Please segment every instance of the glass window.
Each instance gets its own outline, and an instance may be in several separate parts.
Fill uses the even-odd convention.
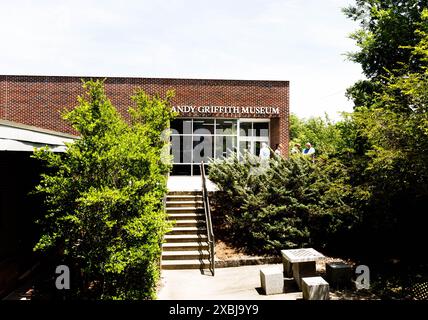
[[[262,142],[260,141],[254,141],[254,153],[256,156],[260,156],[260,151]]]
[[[193,134],[196,135],[206,135],[204,134],[210,135],[214,134],[214,119],[193,119]]]
[[[237,120],[235,119],[217,119],[216,122],[216,134],[219,135],[236,135],[237,131]]]
[[[243,141],[241,140],[239,144],[239,151],[240,155],[243,155],[247,152],[251,152],[251,141]]]
[[[193,163],[201,163],[201,161],[208,162],[209,158],[213,158],[214,142],[214,136],[195,136],[197,135],[193,136]]]
[[[255,136],[260,137],[268,137],[269,135],[269,123],[267,122],[254,122],[253,125]]]
[[[196,164],[198,165],[193,165],[193,175],[201,175],[200,166],[200,164]]]
[[[173,168],[172,169],[171,175],[181,175],[190,176],[191,174],[191,172],[192,166],[190,165],[174,164]]]
[[[247,151],[257,156],[260,153],[261,143],[269,141],[269,122],[254,122],[248,119],[239,120],[237,119],[217,119],[199,118],[195,119],[181,118],[171,122],[172,135],[171,136],[171,150],[174,165],[173,174],[199,174],[199,169],[198,165],[203,161],[207,163],[214,157],[219,159],[230,156],[232,152],[238,152],[242,154]],[[239,135],[237,131],[238,122],[240,128]]]
[[[172,134],[192,134],[192,119],[175,119],[171,122],[171,126]]]
[[[240,122],[240,136],[251,136],[253,135],[252,128],[252,122]]]
[[[215,155],[216,158],[221,158],[229,156],[232,152],[236,152],[237,142],[237,137],[235,136],[216,136],[215,146],[216,150]]]
[[[192,153],[192,136],[172,136],[170,137],[171,141],[171,153],[173,157],[173,163],[191,163],[192,161],[191,157]]]

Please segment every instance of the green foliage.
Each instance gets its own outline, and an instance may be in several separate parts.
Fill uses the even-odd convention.
[[[329,245],[338,236],[353,225],[356,220],[355,212],[352,206],[352,197],[353,191],[348,182],[346,168],[336,162],[327,163],[322,161],[315,164],[304,156],[295,156],[287,160],[277,157],[267,163],[261,162],[256,158],[248,154],[240,162],[236,155],[223,160],[215,160],[210,164],[209,173],[209,178],[220,187],[220,191],[215,198],[216,208],[216,215],[226,220],[227,233],[234,244],[254,253],[270,253],[277,254],[280,249],[308,246],[323,248]]]
[[[414,47],[421,39],[421,35],[414,32],[419,28],[422,21],[421,13],[428,5],[426,1],[420,0],[356,0],[356,4],[344,9],[345,14],[351,19],[360,23],[360,28],[350,36],[354,40],[361,50],[348,54],[349,59],[360,64],[365,75],[369,79],[357,82],[354,86],[348,89],[347,95],[354,100],[356,107],[373,104],[373,94],[382,90],[375,81],[384,82],[389,73],[394,70],[394,74],[398,76],[402,73],[401,64],[406,63],[413,72],[417,72],[421,68],[420,60],[415,58],[407,48],[409,46]]]
[[[326,157],[333,155],[340,151],[343,144],[341,133],[337,125],[330,120],[326,114],[324,118],[318,117],[312,117],[308,119],[301,119],[291,113],[290,120],[290,150],[297,142],[303,147],[308,141],[312,144],[316,150],[317,157],[318,156],[322,155]]]
[[[361,15],[365,21],[365,31],[369,30],[374,41],[362,51],[355,61],[359,62],[368,70],[380,70],[373,73],[366,72],[370,79],[364,82],[370,90],[369,98],[355,100],[357,108],[349,117],[353,130],[353,138],[347,134],[348,146],[354,141],[354,151],[349,159],[341,158],[349,169],[352,184],[364,190],[368,200],[359,208],[361,220],[361,232],[366,235],[366,243],[374,249],[383,248],[384,253],[403,257],[407,254],[398,250],[407,246],[416,247],[423,244],[427,218],[423,213],[428,197],[428,121],[428,93],[428,9],[423,9],[427,4],[421,1],[385,1],[372,1],[372,6],[377,7]],[[386,27],[391,28],[390,22],[395,25],[397,19],[403,32],[389,32],[386,37]],[[385,62],[373,59],[375,50],[389,61]],[[398,49],[396,55],[389,55],[385,46]],[[352,89],[360,87],[362,83],[357,83]],[[367,1],[357,1],[358,6]],[[360,57],[367,58],[364,62]]]
[[[421,22],[421,13],[428,5],[426,1],[416,0],[356,0],[356,4],[344,9],[344,13],[351,19],[360,22],[360,28],[351,35],[351,39],[355,40],[356,44],[360,47],[360,51],[348,54],[351,60],[360,64],[365,75],[370,79],[375,79],[387,74],[388,70],[393,70],[398,68],[400,63],[408,63],[413,70],[418,70],[420,65],[403,46],[415,46],[421,39],[415,32]]]
[[[99,299],[149,299],[155,297],[155,288],[159,275],[159,266],[162,238],[168,227],[163,206],[163,199],[166,193],[166,177],[172,165],[162,155],[162,151],[167,144],[161,133],[168,128],[170,120],[174,117],[170,107],[171,92],[164,100],[158,97],[151,98],[139,89],[132,98],[135,104],[129,111],[131,125],[124,121],[106,95],[102,81],[88,81],[83,84],[86,94],[78,98],[79,105],[74,109],[65,113],[64,118],[80,133],[80,138],[68,145],[65,154],[55,154],[45,149],[35,150],[34,157],[43,160],[50,169],[48,173],[43,174],[41,181],[36,190],[44,196],[47,212],[42,222],[45,232],[34,249],[45,251],[52,247],[59,246],[75,275],[72,287],[77,298],[93,297]]]

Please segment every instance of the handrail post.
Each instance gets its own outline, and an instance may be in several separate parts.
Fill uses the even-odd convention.
[[[206,181],[204,164],[203,160],[200,165],[201,174],[202,182],[202,193],[203,197],[204,209],[206,221],[207,232],[209,248],[210,262],[210,267],[213,277],[215,274],[215,257],[214,244],[215,246],[214,239],[214,235],[213,230],[210,210],[210,206],[208,194],[206,186]]]

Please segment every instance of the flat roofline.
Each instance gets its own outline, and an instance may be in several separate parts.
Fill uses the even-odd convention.
[[[4,120],[0,119],[0,125],[3,125],[15,128],[33,131],[36,132],[44,133],[61,137],[73,139],[78,139],[79,137],[77,136],[65,133],[37,127],[20,123],[15,122],[7,120]]]
[[[289,85],[290,80],[280,80],[258,79],[236,79],[214,78],[181,78],[159,77],[148,77],[126,76],[111,76],[89,75],[84,76],[80,75],[46,75],[10,74],[4,74],[0,76],[0,78],[5,77],[27,77],[50,78],[72,78],[85,79],[89,78],[104,79],[102,78],[111,79],[135,79],[154,80],[159,81],[159,80],[182,81],[195,81],[224,82],[246,82],[250,83],[265,82],[278,84]]]

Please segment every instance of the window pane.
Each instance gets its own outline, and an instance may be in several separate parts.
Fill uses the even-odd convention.
[[[239,151],[241,156],[245,154],[247,152],[251,152],[250,148],[251,146],[251,142],[249,141],[243,141],[241,140],[239,144]]]
[[[269,135],[269,123],[267,122],[254,122],[253,125],[254,131],[256,136],[261,137],[268,137]]]
[[[171,122],[171,126],[172,134],[191,134],[192,132],[192,119],[176,119]]]
[[[201,175],[200,167],[199,163],[198,165],[193,165],[193,175]]]
[[[207,134],[210,135],[214,134],[214,119],[194,119],[193,122],[193,126],[194,134],[197,135],[203,135]]]
[[[193,144],[192,143],[192,136],[172,136],[170,137],[171,141],[171,153],[173,156],[173,163],[191,163],[191,157]]]
[[[214,137],[212,136],[193,136],[193,163],[201,163],[201,161],[208,162],[209,158],[213,158],[214,141]]]
[[[216,120],[216,134],[219,135],[235,135],[237,131],[237,120],[231,119],[220,119]]]
[[[240,136],[252,136],[252,123],[250,122],[240,122]]]
[[[218,158],[223,158],[229,156],[232,152],[236,152],[237,142],[237,137],[235,136],[216,136],[216,145],[215,143],[216,148],[216,152],[215,157]]]
[[[260,141],[255,141],[254,144],[254,153],[256,156],[260,156],[260,151],[262,142]]]

